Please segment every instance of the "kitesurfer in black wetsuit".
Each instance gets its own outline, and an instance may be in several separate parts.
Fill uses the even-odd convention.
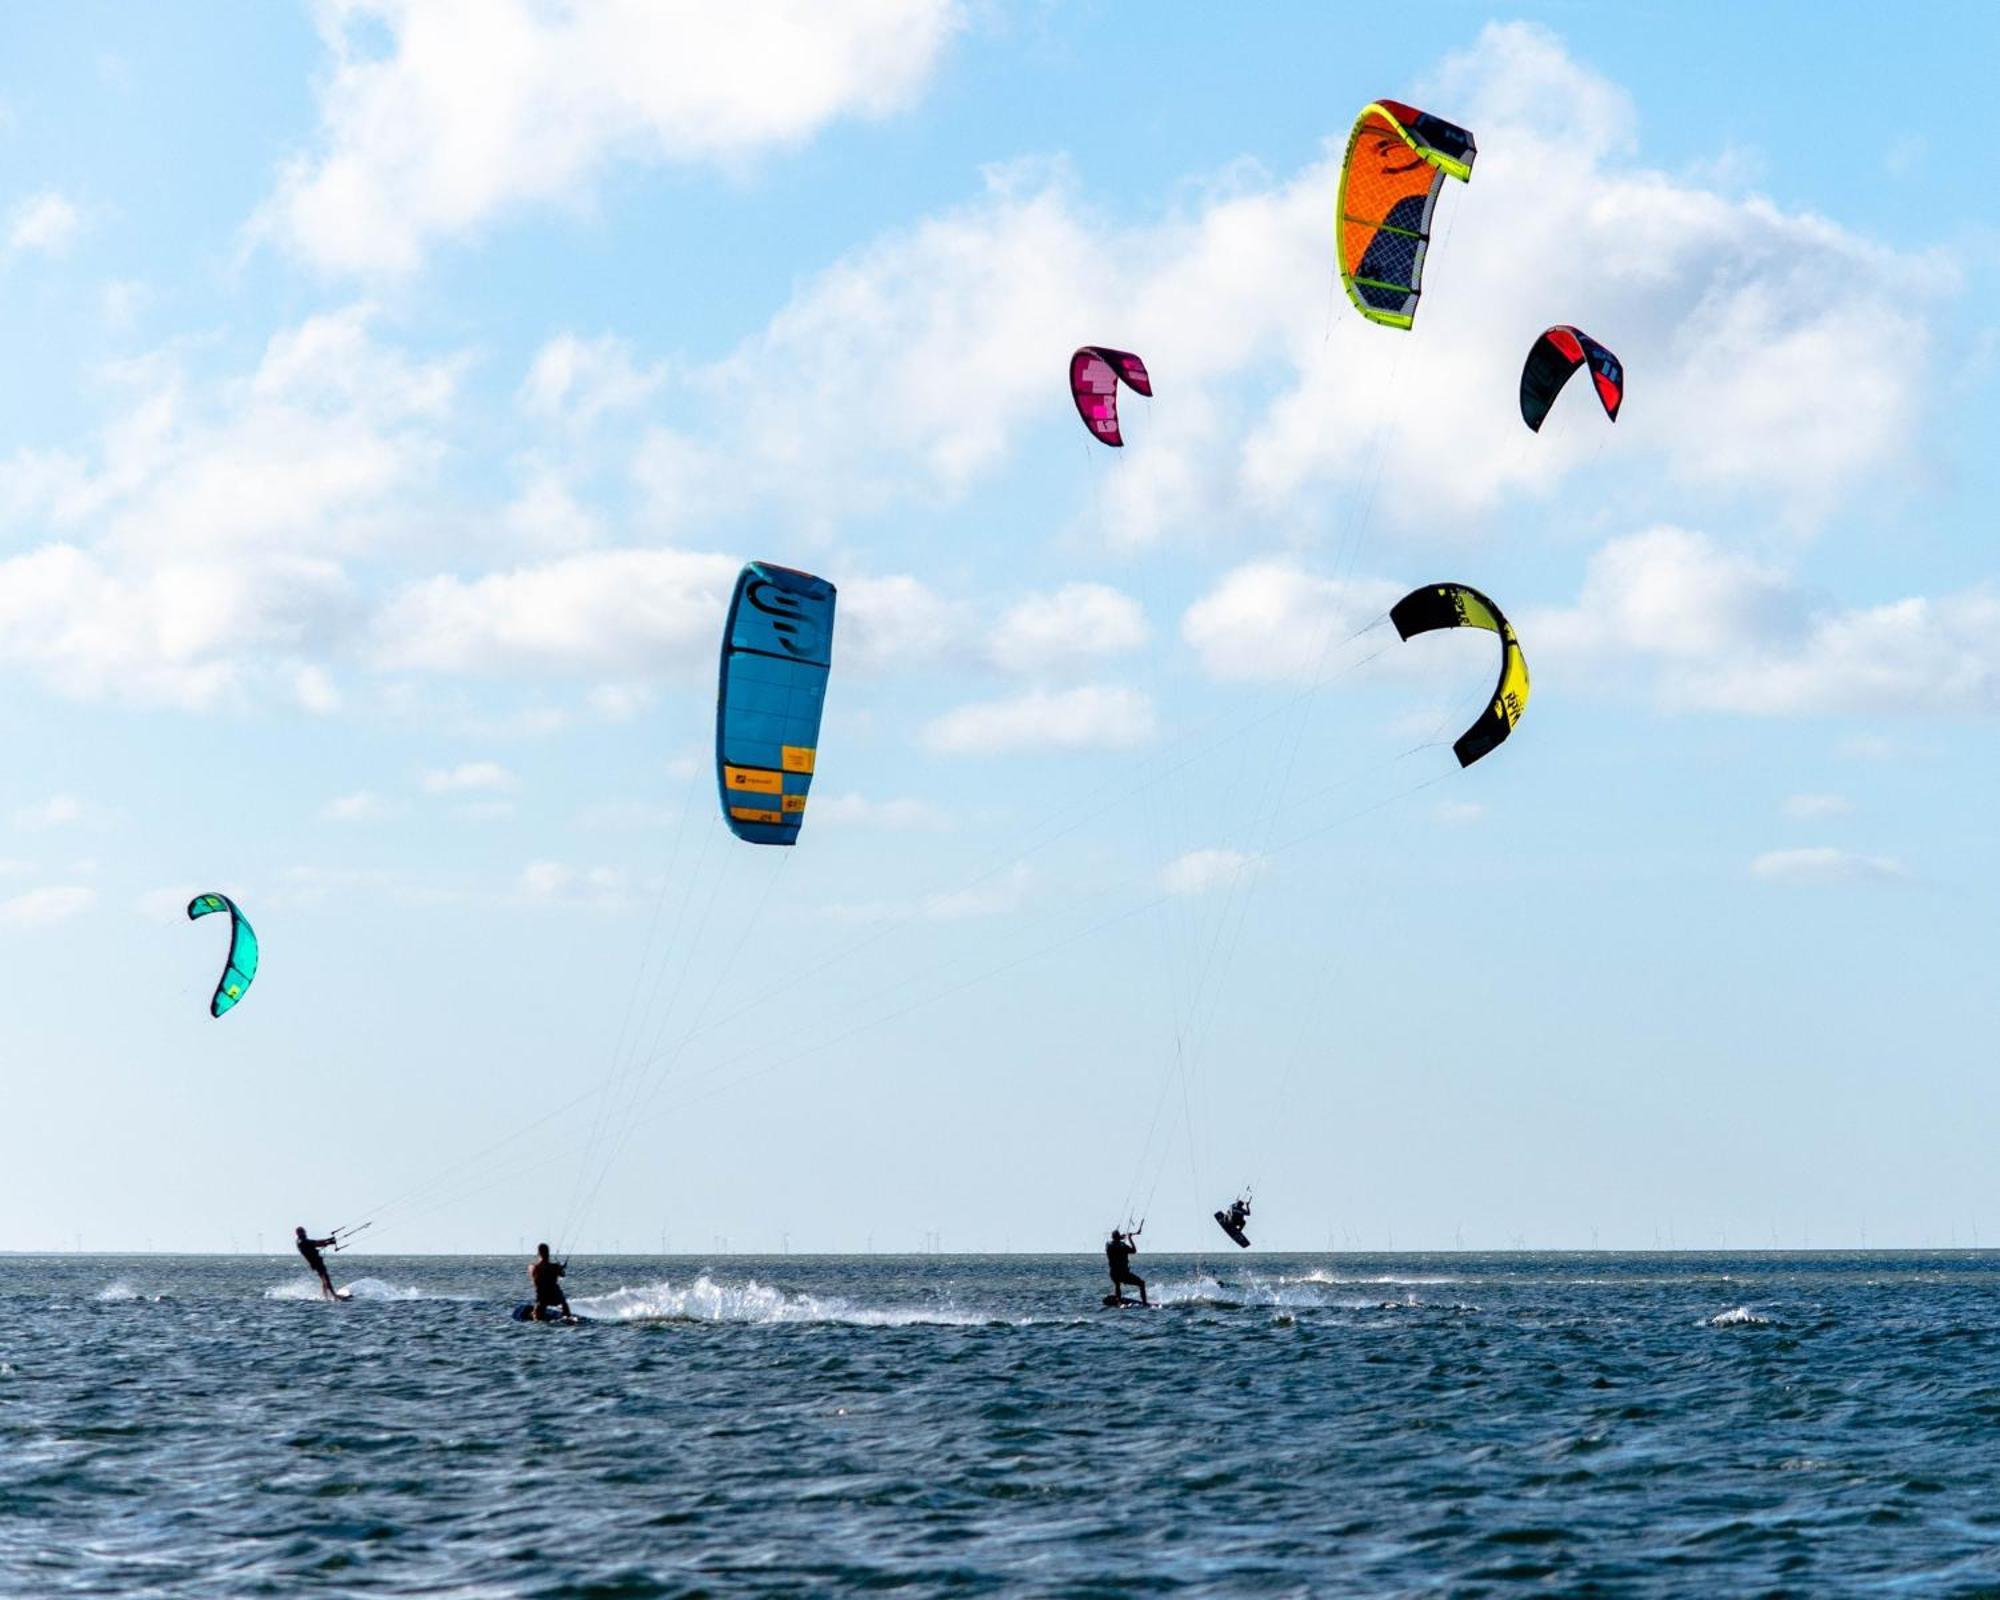
[[[323,1299],[334,1300],[345,1298],[335,1289],[320,1251],[327,1248],[337,1248],[336,1237],[332,1236],[322,1239],[312,1239],[303,1225],[296,1227],[296,1248],[318,1278]]]
[[[535,1262],[530,1263],[529,1274],[534,1292],[534,1319],[540,1321],[573,1320],[574,1315],[569,1305],[561,1280],[566,1271],[566,1262],[552,1261],[549,1244],[541,1242]]]
[[[1232,1202],[1227,1213],[1228,1224],[1239,1232],[1243,1231],[1244,1225],[1250,1217],[1251,1209],[1249,1197],[1245,1195]]]
[[[1138,1289],[1141,1305],[1149,1305],[1145,1281],[1130,1271],[1130,1261],[1137,1248],[1133,1241],[1141,1230],[1136,1227],[1129,1236],[1121,1230],[1114,1229],[1105,1249],[1111,1277],[1114,1285],[1113,1302],[1121,1305],[1129,1303],[1123,1294],[1123,1287],[1129,1285]]]

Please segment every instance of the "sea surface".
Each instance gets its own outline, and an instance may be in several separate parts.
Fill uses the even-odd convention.
[[[2000,1594],[2000,1253],[1140,1257],[1160,1309],[1104,1312],[1101,1257],[578,1259],[570,1281],[585,1327],[512,1323],[524,1261],[336,1256],[352,1304],[320,1303],[297,1263],[274,1258],[0,1257],[0,1596],[579,1596],[925,1594],[957,1595]]]

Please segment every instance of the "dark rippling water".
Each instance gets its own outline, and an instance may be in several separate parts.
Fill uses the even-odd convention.
[[[601,1596],[819,1594],[899,1588],[925,1594],[1753,1593],[2000,1593],[2000,1256],[1875,1255],[1235,1257],[1202,1276],[1188,1259],[1142,1258],[1166,1307],[1149,1313],[1097,1311],[1102,1262],[1077,1257],[578,1261],[573,1282],[590,1327],[530,1327],[507,1321],[522,1262],[337,1257],[355,1303],[318,1304],[292,1265],[270,1259],[0,1258],[0,1594]]]

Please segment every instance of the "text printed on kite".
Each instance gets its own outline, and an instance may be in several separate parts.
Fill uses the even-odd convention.
[[[218,1019],[241,1001],[255,977],[259,961],[259,944],[256,934],[233,900],[217,892],[196,895],[189,903],[186,914],[191,921],[225,911],[230,917],[231,935],[226,962],[211,999],[210,1013]]]
[[[737,838],[753,844],[789,846],[797,842],[815,769],[825,694],[830,670],[836,591],[825,579],[772,563],[752,562],[741,571],[727,614],[721,650],[716,723],[717,774],[724,820]]]
[[[1400,638],[1406,641],[1416,635],[1440,629],[1471,627],[1495,632],[1502,645],[1500,673],[1492,700],[1472,726],[1454,742],[1453,749],[1461,767],[1468,767],[1506,740],[1519,720],[1529,699],[1529,679],[1525,659],[1512,626],[1489,597],[1464,584],[1441,583],[1415,589],[1393,605],[1389,614]]]
[[[1122,447],[1124,442],[1118,418],[1117,391],[1120,381],[1140,395],[1150,398],[1153,392],[1147,367],[1138,355],[1109,348],[1089,346],[1074,351],[1070,363],[1070,384],[1072,397],[1082,420],[1100,442],[1112,447]]]
[[[1363,109],[1352,128],[1341,171],[1336,212],[1341,279],[1355,308],[1369,321],[1405,330],[1413,328],[1436,201],[1445,176],[1468,182],[1477,152],[1471,132],[1401,102],[1381,99]]]
[[[1523,420],[1531,430],[1538,432],[1563,388],[1580,366],[1588,365],[1597,395],[1609,420],[1616,422],[1624,395],[1624,370],[1617,356],[1590,336],[1574,326],[1558,325],[1543,331],[1530,349],[1520,377],[1520,406]]]

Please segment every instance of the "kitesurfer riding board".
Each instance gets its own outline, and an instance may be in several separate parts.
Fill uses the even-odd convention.
[[[535,1297],[532,1304],[516,1311],[518,1319],[554,1322],[571,1322],[576,1320],[567,1300],[561,1281],[566,1272],[567,1263],[553,1260],[548,1243],[540,1243],[536,1255],[528,1270]],[[521,1309],[529,1314],[521,1318]]]
[[[302,1225],[295,1228],[295,1247],[319,1280],[322,1299],[342,1301],[350,1299],[350,1295],[335,1288],[321,1254],[322,1249],[338,1248],[337,1235],[321,1239],[312,1239]]]
[[[1232,1202],[1227,1211],[1217,1211],[1214,1215],[1215,1220],[1227,1235],[1240,1247],[1249,1248],[1251,1244],[1243,1226],[1250,1216],[1250,1202],[1247,1194]]]
[[[1123,1288],[1128,1285],[1138,1289],[1141,1305],[1149,1305],[1145,1281],[1130,1271],[1130,1259],[1137,1252],[1134,1241],[1143,1227],[1143,1223],[1128,1235],[1122,1230],[1114,1229],[1105,1248],[1106,1256],[1114,1291],[1105,1304],[1128,1304],[1123,1294]]]

